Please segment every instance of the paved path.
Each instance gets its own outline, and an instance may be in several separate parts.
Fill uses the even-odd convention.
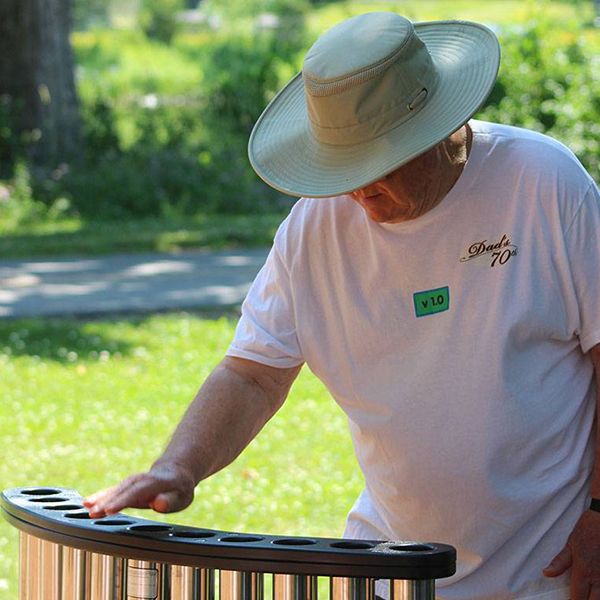
[[[237,305],[242,301],[254,277],[264,262],[268,251],[264,249],[215,252],[188,252],[173,254],[150,254],[118,255],[98,258],[0,261],[0,317],[52,316],[65,315],[93,315],[115,312],[148,311],[183,308],[222,307]]]

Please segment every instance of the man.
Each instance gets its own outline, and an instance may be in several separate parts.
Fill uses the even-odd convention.
[[[347,536],[361,538],[436,540],[456,545],[459,557],[457,575],[440,582],[439,597],[463,599],[534,598],[538,600],[600,600],[600,511],[600,461],[594,438],[596,399],[593,369],[600,370],[600,197],[597,187],[568,149],[541,134],[470,120],[493,87],[499,63],[498,43],[489,29],[470,22],[412,23],[393,13],[372,13],[347,20],[323,35],[307,53],[302,74],[293,79],[264,111],[251,136],[248,152],[256,172],[278,190],[303,196],[277,233],[271,254],[250,290],[228,355],[205,382],[163,454],[148,473],[138,474],[86,501],[93,517],[114,513],[126,507],[150,507],[160,512],[179,510],[191,503],[195,485],[233,460],[281,405],[304,361],[323,382],[346,413],[367,486],[348,516]]]

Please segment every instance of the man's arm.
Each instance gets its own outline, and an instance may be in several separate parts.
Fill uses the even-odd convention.
[[[283,403],[301,367],[276,368],[240,358],[226,357],[209,376],[188,408],[161,457],[156,461],[148,472],[132,475],[116,486],[90,496],[83,502],[93,518],[118,512],[126,507],[151,508],[159,512],[171,512],[181,510],[192,502],[194,488],[197,483],[231,463],[252,440]]]
[[[579,520],[569,538],[565,547],[551,562],[544,570],[544,574],[549,577],[556,577],[571,569],[571,600],[600,600],[600,512],[586,510]],[[600,343],[589,351],[594,365],[596,382],[596,435],[595,462],[591,485],[591,497],[600,499],[600,348]]]

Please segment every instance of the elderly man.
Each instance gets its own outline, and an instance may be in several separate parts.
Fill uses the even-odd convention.
[[[307,53],[302,74],[293,79],[264,111],[250,138],[249,151],[254,170],[273,187],[301,197],[277,233],[270,256],[249,292],[235,336],[225,358],[205,382],[163,454],[149,470],[87,500],[92,516],[114,513],[126,507],[150,507],[161,512],[180,510],[192,501],[195,484],[232,462],[283,402],[303,363],[307,363],[346,413],[366,486],[348,517],[346,535],[358,538],[437,540],[456,545],[459,557],[457,575],[440,583],[439,597],[457,599],[535,598],[539,600],[600,600],[600,454],[594,441],[596,402],[594,371],[600,369],[600,197],[596,185],[567,148],[540,134],[470,119],[484,101],[494,83],[499,63],[498,41],[486,27],[464,22],[413,23],[393,13],[372,13],[346,20],[323,35]]]

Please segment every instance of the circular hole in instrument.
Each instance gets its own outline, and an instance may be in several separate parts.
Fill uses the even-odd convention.
[[[271,542],[276,545],[297,546],[303,546],[316,544],[316,541],[308,539],[299,538],[293,539],[295,538],[285,538],[281,539],[278,539]]]
[[[94,522],[94,525],[107,526],[122,526],[129,525],[133,522],[128,520],[122,519],[108,519],[104,520],[99,520]]]
[[[83,506],[79,505],[71,504],[67,504],[65,505],[56,505],[44,507],[46,510],[57,511],[62,511],[79,510],[83,509]]]
[[[44,497],[40,498],[36,497],[29,500],[30,502],[39,503],[53,503],[64,502],[69,500],[68,498],[51,496],[52,497]]]
[[[129,528],[130,531],[141,532],[164,532],[171,531],[173,527],[166,525],[135,525]]]
[[[423,544],[394,544],[396,545],[389,546],[388,549],[393,551],[400,552],[423,552],[430,551],[434,549],[430,546]]]
[[[60,494],[62,490],[58,490],[46,488],[37,488],[33,489],[29,489],[23,490],[20,492],[24,495],[39,496],[46,496],[56,494]]]
[[[180,538],[193,539],[204,539],[208,538],[215,537],[216,534],[212,532],[200,531],[196,531],[186,530],[184,531],[176,531],[172,533],[172,537]]]
[[[239,535],[229,535],[221,538],[220,539],[221,542],[234,543],[247,543],[260,541],[264,538],[260,537]]]
[[[71,519],[91,519],[91,517],[87,511],[83,512],[75,513],[71,513],[65,514],[65,517]]]
[[[342,541],[340,542],[335,542],[330,544],[331,547],[343,549],[368,549],[373,548],[373,544],[365,542]]]

